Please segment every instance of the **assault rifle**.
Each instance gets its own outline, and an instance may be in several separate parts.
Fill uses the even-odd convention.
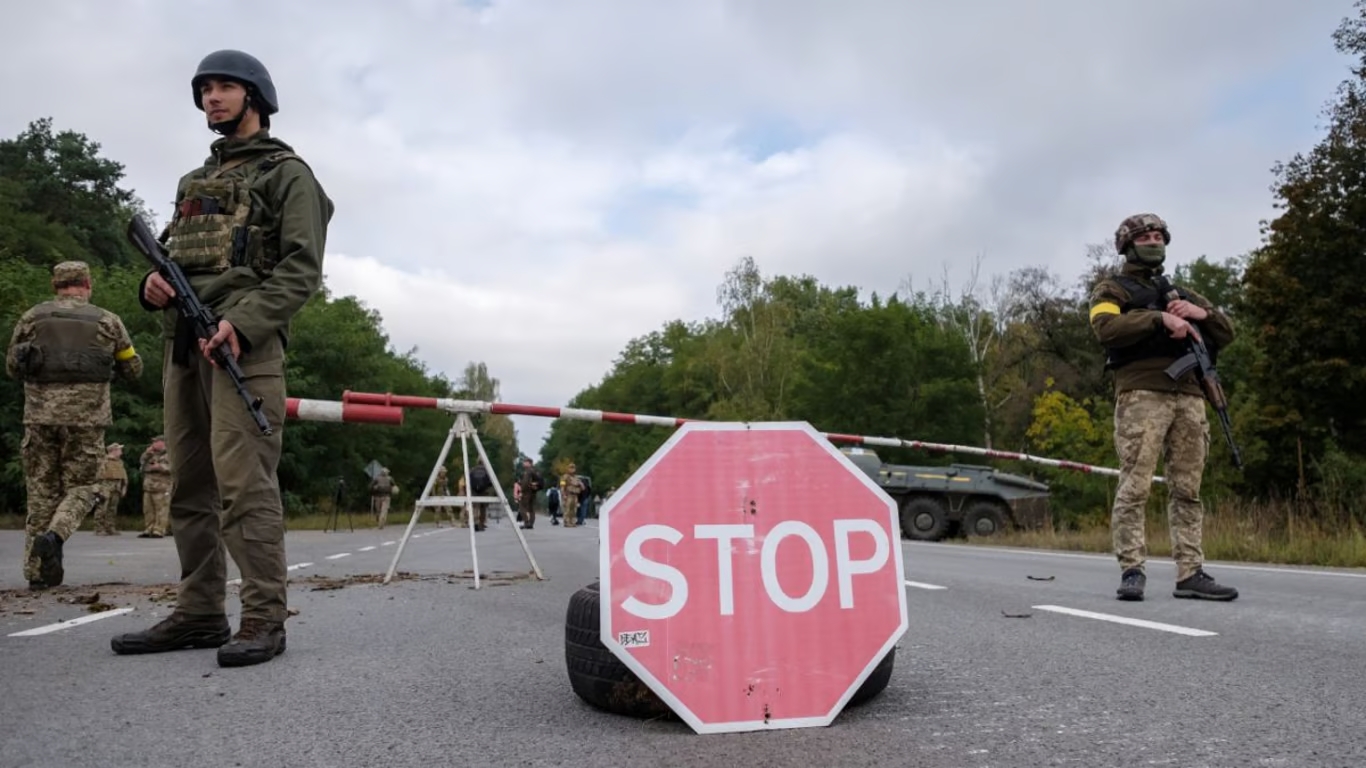
[[[157,240],[150,229],[140,216],[133,215],[127,233],[130,241],[154,266],[157,272],[174,290],[173,302],[182,322],[187,323],[197,338],[208,341],[218,330],[218,319],[198,298],[182,269],[169,258],[162,243]],[[246,386],[244,373],[226,342],[214,348],[211,354],[218,367],[227,373],[239,397],[243,400],[262,435],[271,436],[273,431],[262,411],[262,398],[251,395]]]
[[[1241,470],[1243,466],[1240,451],[1234,440],[1227,408],[1228,403],[1213,361],[1205,344],[1193,334],[1188,334],[1186,341],[1189,349],[1188,353],[1175,361],[1165,370],[1166,375],[1174,381],[1179,379],[1193,369],[1207,399],[1219,417],[1224,435],[1230,448],[1234,465]]]

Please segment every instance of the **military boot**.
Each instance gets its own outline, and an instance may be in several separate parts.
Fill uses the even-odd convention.
[[[1238,592],[1235,588],[1220,584],[1200,568],[1188,578],[1177,582],[1173,597],[1227,601],[1232,601],[1238,597]]]
[[[1129,601],[1143,601],[1146,582],[1146,577],[1143,571],[1137,568],[1131,568],[1124,571],[1121,578],[1121,585],[1117,590],[1117,599]]]
[[[218,664],[223,667],[235,667],[253,665],[268,661],[286,651],[286,635],[283,623],[252,617],[244,617],[241,621],[241,627],[228,643],[219,648],[217,656]]]
[[[39,566],[41,581],[49,587],[59,586],[64,579],[63,558],[63,541],[55,532],[49,531],[34,539],[32,552],[40,558]]]
[[[216,648],[229,641],[231,633],[230,626],[225,615],[207,616],[192,616],[174,610],[170,616],[147,630],[119,635],[111,639],[111,647],[114,652],[122,655],[155,653],[186,649]]]

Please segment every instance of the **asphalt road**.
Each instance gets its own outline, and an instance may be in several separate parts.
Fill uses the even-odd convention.
[[[79,534],[66,546],[68,587],[31,598],[19,581],[20,532],[0,531],[0,766],[437,766],[1044,766],[1366,766],[1366,612],[1361,609],[1366,573],[1210,565],[1211,573],[1243,590],[1240,600],[1226,605],[1173,599],[1171,564],[1150,563],[1148,601],[1125,604],[1112,599],[1119,572],[1109,557],[905,543],[911,628],[900,644],[892,682],[880,698],[841,714],[830,727],[700,736],[678,721],[642,721],[598,712],[580,701],[569,688],[564,666],[564,614],[569,595],[596,577],[596,530],[555,528],[542,521],[528,536],[547,581],[528,580],[529,564],[506,522],[478,535],[480,570],[494,576],[481,591],[471,590],[468,532],[420,525],[398,569],[416,576],[385,585],[372,583],[388,566],[403,526],[349,533],[290,532],[287,543],[293,571],[289,651],[257,668],[219,669],[210,650],[118,658],[109,649],[110,635],[151,625],[170,609],[164,597],[177,572],[173,541]],[[102,614],[78,602],[98,592]],[[56,622],[93,616],[86,624],[55,627]]]

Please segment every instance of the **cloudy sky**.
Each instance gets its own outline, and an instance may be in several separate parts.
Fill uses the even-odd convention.
[[[958,0],[518,0],[462,3],[455,0],[108,1],[8,4],[0,37],[0,135],[13,136],[39,116],[88,135],[127,168],[127,183],[165,220],[178,176],[201,162],[213,137],[193,103],[189,80],[200,58],[218,48],[243,48],[262,59],[275,79],[282,106],[272,130],[306,157],[337,205],[326,250],[326,280],[336,294],[357,296],[382,314],[392,343],[456,378],[468,360],[486,361],[509,402],[558,406],[601,378],[625,343],[675,318],[699,319],[716,314],[715,286],[740,257],[752,255],[766,275],[810,273],[824,282],[888,294],[908,280],[922,288],[948,267],[955,282],[979,254],[987,275],[1041,264],[1070,279],[1083,269],[1085,244],[1108,240],[1122,217],[1144,209],[1161,213],[1175,229],[1171,261],[1238,255],[1258,243],[1258,221],[1272,212],[1270,165],[1312,145],[1319,134],[1319,110],[1348,69],[1330,39],[1350,0]],[[548,420],[517,418],[523,450],[538,451]]]

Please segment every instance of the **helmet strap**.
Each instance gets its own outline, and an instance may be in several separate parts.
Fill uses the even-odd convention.
[[[245,116],[249,100],[245,100],[239,114],[227,120],[214,123],[209,123],[209,128],[215,132],[225,136],[230,136],[235,134]]]

